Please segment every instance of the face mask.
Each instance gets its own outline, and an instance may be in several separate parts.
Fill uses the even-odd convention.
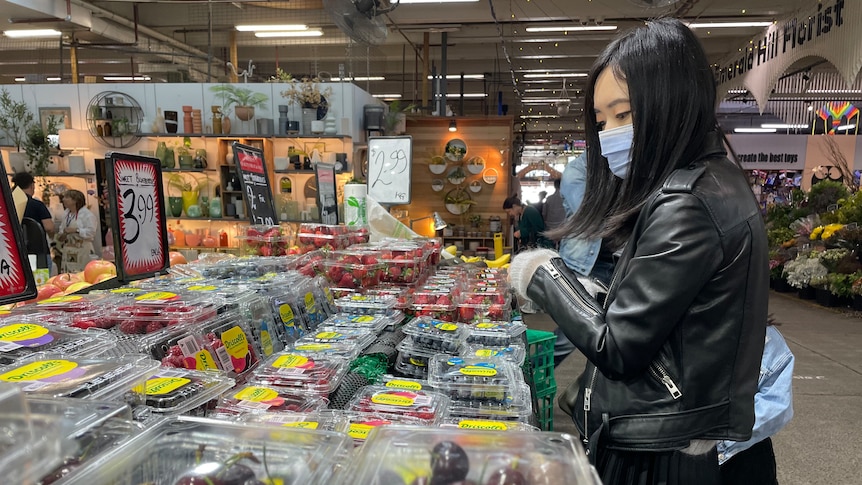
[[[631,160],[631,152],[633,141],[633,125],[629,124],[612,129],[599,132],[599,138],[602,155],[607,158],[610,170],[618,177],[622,178],[626,177]]]

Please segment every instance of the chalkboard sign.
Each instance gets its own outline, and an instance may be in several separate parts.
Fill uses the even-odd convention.
[[[0,199],[0,304],[12,303],[27,300],[36,296],[37,292],[36,285],[26,252],[23,233],[15,207],[9,182],[2,159],[0,159],[0,191],[2,195]]]
[[[321,224],[338,225],[337,201],[335,168],[335,164],[317,163],[315,169],[317,188],[318,207],[320,208]]]
[[[106,157],[106,168],[108,195],[110,203],[112,233],[118,259],[117,270],[119,282],[124,282],[153,276],[165,270],[169,266],[166,219],[164,202],[161,163],[157,158],[117,153],[108,153]]]
[[[262,150],[258,148],[240,144],[234,141],[233,145],[234,158],[245,199],[250,220],[252,224],[277,225],[277,219],[273,202],[273,198],[268,178],[268,174]]]
[[[370,137],[368,141],[368,167],[367,176],[368,196],[372,198],[379,203],[397,205],[411,203],[412,136]]]

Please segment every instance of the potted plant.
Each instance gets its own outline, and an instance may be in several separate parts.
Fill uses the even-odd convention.
[[[460,189],[454,189],[448,193],[444,198],[444,202],[448,211],[456,215],[460,215],[466,213],[476,202],[471,199],[467,191]]]
[[[286,98],[292,103],[299,104],[302,111],[302,134],[311,134],[311,122],[320,119],[323,115],[320,111],[321,108],[328,109],[329,103],[328,97],[332,95],[332,89],[328,86],[321,90],[320,86],[321,80],[316,77],[305,77],[298,79],[290,77],[286,80],[287,88],[280,93],[282,97]]]
[[[813,251],[811,255],[799,254],[796,259],[789,261],[785,264],[784,272],[790,285],[798,289],[800,298],[805,299],[813,299],[817,296],[810,284],[812,278],[825,277],[827,273],[827,268],[820,261],[816,254]]]
[[[862,311],[862,272],[858,272],[853,274],[856,278],[851,285],[851,292],[853,300],[852,305],[855,310]]]
[[[171,188],[180,193],[181,205],[182,209],[188,217],[200,217],[198,201],[201,191],[206,189],[209,180],[204,176],[198,177],[190,173],[172,173],[168,179],[169,195],[169,205],[173,214],[177,213],[173,204],[176,204],[176,196],[171,195]],[[192,215],[197,211],[191,210],[192,214],[189,213],[189,208],[193,206],[198,206],[198,215]]]
[[[449,173],[447,177],[450,183],[457,185],[463,183],[466,178],[466,174],[461,166],[458,166]]]
[[[52,144],[48,137],[49,134],[56,134],[59,123],[59,119],[51,115],[46,122],[47,130],[39,123],[32,123],[27,128],[25,136],[22,144],[28,160],[27,164],[28,170],[32,173],[34,177],[43,177],[48,174],[53,162],[51,161],[52,149]]]
[[[406,132],[406,113],[413,110],[417,105],[412,104],[402,107],[400,100],[395,100],[389,104],[388,111],[385,115],[384,120],[384,134],[389,135],[397,135]]]
[[[236,118],[242,121],[248,121],[255,117],[255,108],[265,109],[265,103],[269,100],[266,94],[254,92],[248,88],[244,88],[234,84],[223,84],[210,87],[211,91],[223,97],[224,101],[223,108],[225,112],[233,105]]]
[[[9,152],[9,164],[14,172],[26,170],[26,155],[21,152],[21,148],[26,136],[27,128],[32,124],[34,116],[24,101],[19,102],[12,99],[10,94],[4,87],[0,92],[0,129],[8,140],[16,147],[16,152]]]
[[[829,292],[829,296],[824,306],[847,306],[851,304],[852,292],[852,287],[853,283],[858,277],[857,273],[843,274],[845,273],[829,273],[827,276],[827,288]],[[820,297],[817,302],[820,303]]]

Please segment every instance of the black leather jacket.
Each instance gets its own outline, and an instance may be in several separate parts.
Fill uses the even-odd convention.
[[[566,335],[589,360],[583,376],[561,396],[560,406],[573,417],[583,437],[600,436],[609,448],[633,450],[668,450],[686,448],[692,439],[748,440],[754,423],[754,398],[764,343],[768,298],[768,261],[766,235],[760,211],[741,170],[727,158],[720,145],[712,145],[697,162],[675,171],[644,207],[617,265],[604,306],[591,297],[559,257],[538,267],[527,289],[527,296],[548,312]]]

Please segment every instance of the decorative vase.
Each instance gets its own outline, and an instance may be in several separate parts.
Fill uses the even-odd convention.
[[[187,216],[191,218],[198,218],[203,216],[200,206],[197,204],[193,204],[188,207],[187,212]]]
[[[220,197],[213,197],[210,201],[209,214],[211,218],[222,218],[222,203]]]
[[[224,116],[222,120],[222,124],[221,126],[223,135],[224,134],[230,134],[231,132],[231,121],[229,117],[230,116]]]
[[[177,133],[178,129],[178,113],[175,111],[164,111],[166,133]]]
[[[325,124],[324,133],[327,135],[337,135],[337,122],[335,114],[333,109],[330,109],[327,114],[324,120],[324,126]]]
[[[183,209],[188,217],[192,217],[189,213],[189,207],[198,204],[199,191],[182,191],[182,203]],[[199,209],[198,212],[199,215]]]
[[[194,161],[193,166],[196,169],[206,169],[208,165],[207,158],[206,149],[197,149],[195,153]]]
[[[312,135],[312,122],[317,120],[317,108],[302,108],[302,112],[301,135]]]
[[[161,163],[162,168],[169,169],[173,169],[176,163],[175,154],[173,148],[167,147],[163,150],[162,156],[160,157]]]
[[[181,150],[178,157],[179,165],[180,169],[186,169],[186,170],[194,168],[194,160],[192,154],[187,150]]]
[[[248,121],[254,118],[255,112],[255,108],[252,106],[235,106],[235,114],[239,121]]]
[[[172,218],[173,217],[179,217],[182,215],[183,207],[183,198],[175,196],[168,196],[168,203]]]

